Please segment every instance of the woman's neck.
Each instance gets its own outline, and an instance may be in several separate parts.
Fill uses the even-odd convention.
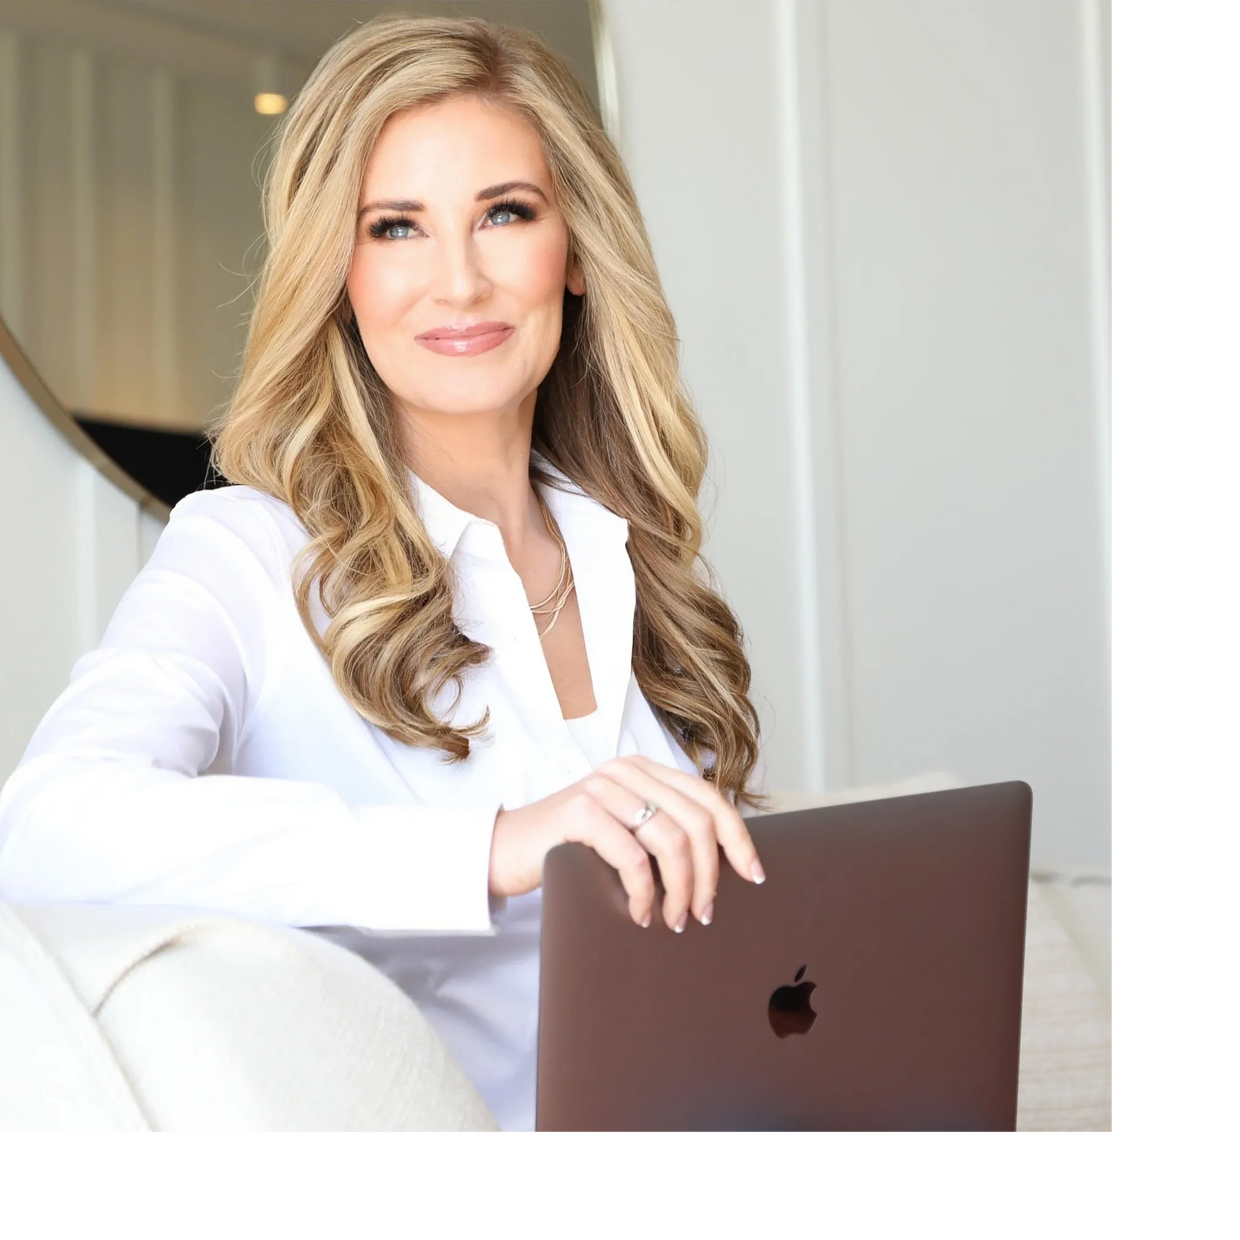
[[[417,476],[456,507],[498,525],[512,563],[521,562],[531,541],[540,544],[547,536],[541,510],[529,478],[534,393],[523,405],[528,404],[528,417],[521,408],[513,415],[449,415],[407,416],[405,430],[406,459]]]

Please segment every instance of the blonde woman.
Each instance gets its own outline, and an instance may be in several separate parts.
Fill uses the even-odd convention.
[[[565,840],[587,844],[619,873],[633,921],[659,934],[712,920],[720,861],[757,883],[763,870],[739,810],[757,804],[758,729],[738,623],[701,568],[698,496],[706,459],[702,432],[678,381],[677,340],[630,181],[569,68],[530,33],[473,20],[385,18],[360,26],[327,52],[282,122],[263,200],[269,241],[235,398],[213,433],[216,466],[232,485],[183,499],[94,651],[80,659],[0,796],[0,893],[5,899],[190,904],[315,929],[369,958],[419,1004],[504,1128],[533,1127],[541,868],[546,851]]]

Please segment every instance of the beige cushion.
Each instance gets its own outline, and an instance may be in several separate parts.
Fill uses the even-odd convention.
[[[1093,974],[1047,898],[1044,882],[1030,883],[1027,928],[1017,1126],[1019,1130],[1109,1131],[1111,1126],[1111,1042],[1109,1005]]]

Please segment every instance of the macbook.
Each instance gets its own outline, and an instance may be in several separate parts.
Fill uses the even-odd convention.
[[[564,844],[548,852],[544,870],[536,1127],[544,1130],[1011,1130],[1015,1127],[1032,795],[1026,782],[1006,782],[748,818],[768,880],[759,886],[744,881],[722,860],[713,924],[703,927],[691,917],[682,935],[663,925],[658,902],[650,929],[633,923],[618,874],[584,844]]]

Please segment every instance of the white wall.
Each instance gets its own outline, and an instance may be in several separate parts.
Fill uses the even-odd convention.
[[[605,6],[616,55],[621,137],[683,340],[683,365],[712,440],[719,509],[708,551],[749,635],[769,735],[772,786],[809,791],[947,768],[970,782],[1025,778],[1035,790],[1035,859],[1110,864],[1105,226],[1100,26],[1091,0],[613,0]]]
[[[148,556],[164,523],[145,511],[82,458],[43,415],[0,358],[0,551],[5,567],[0,602],[0,783],[15,767],[43,713],[66,685],[75,659],[96,646],[121,595]]]

